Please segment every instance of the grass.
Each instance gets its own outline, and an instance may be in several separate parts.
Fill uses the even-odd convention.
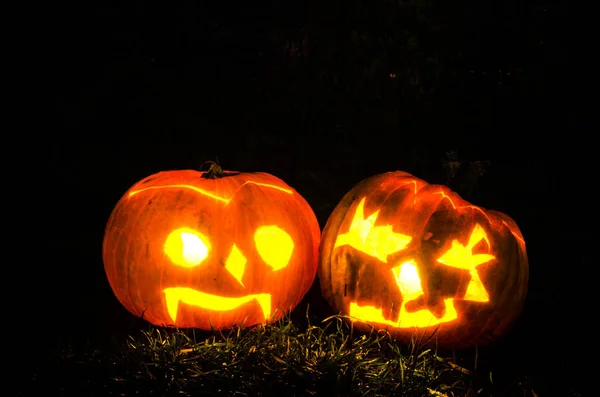
[[[350,396],[372,397],[381,396],[538,396],[530,380],[525,377],[496,385],[492,370],[478,369],[478,351],[469,351],[470,358],[457,357],[456,352],[444,354],[434,349],[423,347],[423,341],[416,340],[409,346],[402,346],[395,342],[388,333],[380,332],[369,335],[353,335],[353,329],[338,316],[332,316],[322,321],[318,326],[310,323],[307,309],[306,316],[308,324],[302,329],[294,324],[289,316],[271,325],[238,328],[225,332],[209,332],[149,326],[115,345],[112,351],[100,351],[89,346],[79,351],[73,348],[64,349],[57,363],[58,377],[53,379],[60,395],[169,396]],[[38,380],[46,389],[48,383]]]

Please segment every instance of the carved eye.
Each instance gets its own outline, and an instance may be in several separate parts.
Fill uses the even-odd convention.
[[[457,240],[452,240],[452,247],[436,261],[444,265],[468,271],[471,277],[465,294],[464,299],[479,302],[487,302],[490,300],[489,295],[481,279],[476,267],[497,258],[493,255],[489,254],[473,254],[473,248],[481,242],[484,241],[489,245],[488,237],[482,225],[476,224],[471,233],[468,244],[466,246],[462,244]]]
[[[394,232],[391,225],[375,226],[379,214],[379,210],[365,218],[364,211],[365,198],[363,198],[358,205],[348,232],[337,236],[334,248],[345,245],[349,245],[366,254],[377,258],[382,262],[387,263],[387,259],[388,255],[398,252],[406,248],[412,238],[403,234]]]
[[[164,251],[169,257],[174,264],[184,267],[192,267],[197,266],[203,262],[207,257],[210,251],[210,244],[206,236],[190,228],[179,228],[170,233],[165,242]]]
[[[254,239],[257,250],[264,262],[275,270],[280,270],[288,265],[294,249],[294,242],[289,234],[277,226],[261,226],[256,231],[254,235]]]

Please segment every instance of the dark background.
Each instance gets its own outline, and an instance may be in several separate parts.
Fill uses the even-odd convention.
[[[38,305],[35,315],[23,315],[24,333],[44,336],[43,350],[50,354],[67,343],[102,344],[111,337],[143,327],[115,299],[104,275],[101,250],[104,227],[116,202],[133,183],[160,170],[199,168],[206,160],[218,161],[226,170],[271,172],[298,190],[312,206],[322,227],[339,199],[360,180],[374,174],[394,170],[405,170],[431,183],[449,184],[475,204],[504,212],[515,218],[526,240],[530,264],[530,286],[525,312],[499,354],[502,367],[546,377],[554,372],[580,378],[582,372],[574,364],[595,337],[589,335],[589,299],[581,280],[590,280],[591,235],[579,225],[590,225],[572,214],[591,200],[579,180],[584,172],[587,145],[575,116],[567,71],[568,45],[562,31],[565,4],[545,1],[427,1],[272,1],[237,7],[227,2],[181,2],[162,6],[141,2],[90,2],[58,8],[61,17],[52,30],[52,98],[57,133],[45,134],[39,149],[44,172],[39,182],[46,191],[41,215],[47,247],[33,279]],[[298,311],[310,303],[315,319],[330,314],[315,284]],[[487,170],[470,191],[470,162],[489,162]],[[457,175],[450,180],[443,165],[452,150],[462,163]]]

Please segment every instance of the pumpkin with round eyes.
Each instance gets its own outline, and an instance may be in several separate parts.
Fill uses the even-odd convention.
[[[103,260],[108,280],[115,295],[127,310],[155,325],[174,325],[182,328],[225,329],[244,324],[248,326],[277,320],[299,303],[314,281],[316,274],[320,229],[314,213],[306,201],[292,188],[276,177],[265,173],[245,173],[224,171],[214,163],[208,172],[189,170],[159,172],[138,182],[127,191],[114,208],[106,227],[103,245]]]
[[[401,342],[409,343],[413,337],[441,348],[462,348],[485,345],[506,335],[522,310],[527,291],[528,275],[528,261],[523,237],[515,222],[505,214],[471,205],[445,186],[432,185],[405,172],[395,171],[370,177],[361,182],[347,193],[331,214],[322,233],[318,274],[323,296],[336,311],[347,315],[356,329],[368,332],[371,328],[386,329]]]

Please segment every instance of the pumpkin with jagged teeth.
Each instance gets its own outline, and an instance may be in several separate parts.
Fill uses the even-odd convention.
[[[358,184],[346,194],[331,214],[322,233],[318,273],[322,294],[336,312],[346,314],[356,329],[369,332],[371,327],[387,330],[398,339],[409,344],[413,337],[427,342],[432,335],[431,344],[450,349],[484,345],[505,335],[512,326],[522,310],[526,296],[528,279],[528,261],[523,237],[516,223],[508,215],[472,205],[445,186],[432,185],[405,172],[395,171],[370,177]]]

